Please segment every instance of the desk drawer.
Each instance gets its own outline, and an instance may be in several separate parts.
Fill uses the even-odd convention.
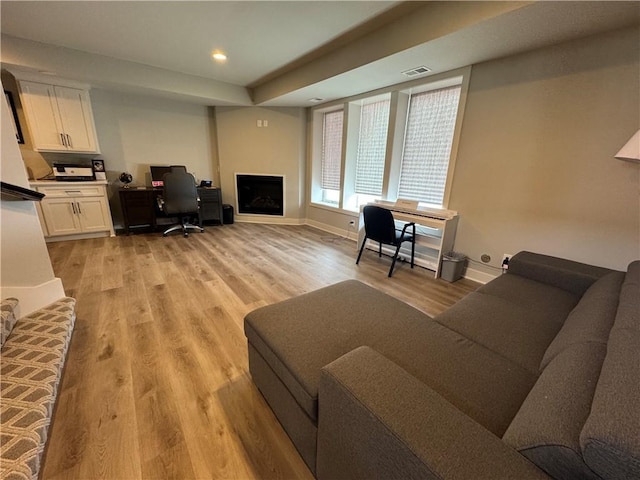
[[[66,185],[64,186],[41,186],[37,187],[38,191],[45,194],[48,198],[65,198],[89,196],[103,196],[104,192],[103,187],[98,185],[94,186],[81,186],[75,187]]]
[[[126,204],[127,208],[140,207],[147,207],[152,206],[155,201],[155,193],[152,191],[132,190],[120,195],[126,197]]]

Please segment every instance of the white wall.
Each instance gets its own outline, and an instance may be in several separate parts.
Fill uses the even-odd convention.
[[[235,189],[235,173],[261,174],[280,174],[285,176],[285,208],[284,217],[260,216],[236,216],[237,220],[270,222],[275,223],[303,223],[305,216],[305,197],[304,193],[305,177],[305,113],[303,108],[215,107],[222,193],[224,202],[236,206]],[[258,120],[269,122],[267,127],[257,127]]]
[[[612,158],[640,126],[640,48],[637,28],[588,38],[553,47],[474,66],[459,147],[450,206],[461,214],[455,248],[475,259],[487,252],[499,263],[503,254],[529,250],[616,269],[626,269],[629,262],[640,257],[639,166]]]
[[[449,206],[461,214],[454,248],[476,260],[485,252],[492,257],[491,268],[478,263],[471,263],[471,275],[479,279],[498,274],[503,254],[529,250],[616,269],[625,269],[630,261],[640,258],[640,166],[616,160],[612,157],[640,126],[640,47],[636,28],[586,38],[473,66]],[[309,206],[306,214],[311,224],[322,224],[328,229],[347,233],[350,216]]]
[[[3,199],[0,202],[0,273],[0,298],[15,297],[20,301],[18,316],[24,316],[63,297],[64,291],[61,281],[54,274],[35,207],[34,201],[11,201]],[[2,94],[1,119],[1,141],[0,175],[3,182],[29,188],[26,171],[11,124],[7,102]]]
[[[121,93],[98,89],[91,89],[91,100],[100,147],[107,171],[107,177],[111,184],[110,201],[114,223],[116,227],[122,226],[122,219],[117,190],[120,184],[117,180],[121,172],[127,171],[133,175],[134,184],[150,185],[149,165],[186,165],[189,172],[194,173],[198,181],[204,179],[213,180],[218,185],[216,152],[212,142],[214,126],[209,107],[160,98]]]

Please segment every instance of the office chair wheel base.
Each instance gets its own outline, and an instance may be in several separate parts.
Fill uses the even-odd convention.
[[[186,231],[183,235],[185,238],[189,236],[189,235]]]
[[[163,237],[167,237],[168,234],[167,233],[163,233]]]

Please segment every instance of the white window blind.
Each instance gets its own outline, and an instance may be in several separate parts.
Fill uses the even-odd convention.
[[[461,87],[456,86],[422,93],[411,96],[407,122],[398,197],[410,199],[438,205],[442,205],[455,126]]]
[[[382,192],[388,125],[390,103],[389,99],[363,105],[361,109],[361,116],[356,163],[355,186],[355,193],[379,196]]]
[[[328,112],[323,114],[323,136],[321,166],[321,186],[323,189],[340,190],[340,179],[342,146],[343,124],[343,110]]]

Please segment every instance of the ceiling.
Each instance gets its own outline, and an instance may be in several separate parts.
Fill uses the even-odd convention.
[[[334,100],[409,80],[400,72],[423,64],[430,68],[430,75],[575,38],[640,24],[640,2],[400,2],[378,1],[203,1],[64,1],[1,1],[2,67],[45,72],[86,82],[99,87],[161,95],[211,105],[309,106],[311,97]],[[222,50],[229,58],[219,64],[210,57],[213,50]]]

